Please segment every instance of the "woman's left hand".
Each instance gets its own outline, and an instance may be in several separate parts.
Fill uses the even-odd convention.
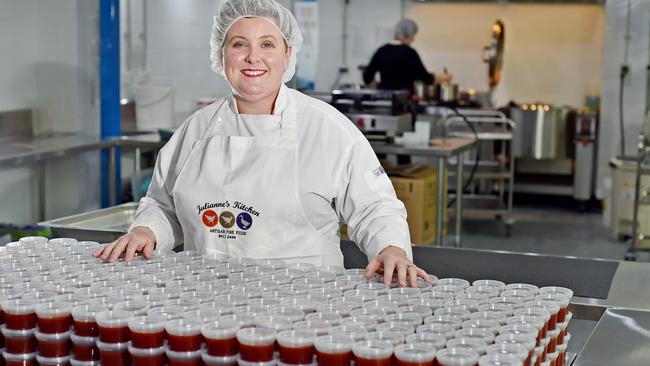
[[[383,271],[384,281],[385,285],[390,285],[393,277],[393,273],[397,272],[399,286],[403,287],[407,286],[407,275],[410,287],[417,287],[417,277],[423,278],[426,282],[430,283],[431,279],[425,271],[416,266],[413,262],[408,259],[405,252],[401,248],[394,246],[388,246],[381,251],[376,257],[372,259],[366,268],[365,276],[369,280],[375,273]]]

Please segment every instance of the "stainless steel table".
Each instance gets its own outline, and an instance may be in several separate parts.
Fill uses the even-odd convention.
[[[75,134],[56,134],[37,138],[21,137],[16,137],[0,139],[0,168],[7,167],[16,167],[24,165],[36,165],[37,169],[38,203],[38,220],[42,221],[45,217],[45,175],[44,170],[46,161],[75,155],[89,151],[109,149],[109,201],[111,205],[117,204],[115,181],[116,167],[116,151],[118,147],[132,148],[136,149],[136,162],[139,162],[141,148],[151,148],[158,149],[164,145],[158,134],[150,134],[101,139],[100,137]]]
[[[448,138],[444,139],[433,139],[429,145],[400,145],[376,142],[370,142],[375,153],[382,154],[422,156],[435,158],[439,177],[442,177],[445,170],[448,158],[457,157],[456,181],[457,193],[456,199],[455,246],[459,247],[461,244],[462,212],[462,205],[463,197],[462,193],[463,163],[462,154],[471,149],[475,144],[475,139],[459,138]],[[437,186],[437,206],[436,229],[436,244],[441,246],[444,245],[443,228],[444,201],[444,197],[446,184],[440,184],[441,180],[439,178]]]
[[[59,134],[36,138],[17,137],[0,140],[0,167],[16,167],[24,165],[36,165],[38,193],[38,219],[43,220],[45,216],[45,161],[75,155],[88,151],[109,149],[109,195],[111,204],[115,202],[115,149],[116,145],[114,140],[74,134]]]

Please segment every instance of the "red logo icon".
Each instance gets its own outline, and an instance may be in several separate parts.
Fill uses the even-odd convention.
[[[209,227],[213,227],[217,225],[219,221],[218,216],[216,212],[212,210],[206,210],[202,215],[202,220],[205,226]]]

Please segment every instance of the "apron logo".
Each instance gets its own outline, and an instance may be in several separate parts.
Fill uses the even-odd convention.
[[[384,167],[380,166],[379,167],[373,170],[372,172],[376,178],[377,177],[378,177],[386,173],[385,172]]]
[[[234,214],[228,211],[224,211],[219,218],[219,223],[225,228],[231,228],[235,223],[235,219]]]
[[[211,228],[212,227],[216,226],[219,221],[219,220],[218,216],[216,212],[212,210],[207,210],[203,212],[202,216],[202,220],[204,225]]]
[[[252,225],[252,219],[251,215],[246,212],[241,212],[237,217],[237,218],[236,222],[238,227],[243,230],[248,230]]]

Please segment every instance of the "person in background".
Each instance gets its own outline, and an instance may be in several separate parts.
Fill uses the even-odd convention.
[[[411,19],[404,18],[397,23],[394,33],[394,40],[387,44],[382,46],[375,52],[363,73],[363,80],[365,84],[378,87],[379,89],[402,90],[406,89],[413,92],[414,88],[414,82],[419,80],[426,84],[433,84],[434,81],[441,82],[447,82],[452,79],[452,75],[446,72],[436,78],[433,74],[429,73],[424,66],[416,50],[411,47],[418,29],[417,24]],[[380,81],[376,85],[375,75],[378,71],[380,75]]]
[[[339,234],[340,222],[347,223],[350,236],[368,256],[367,278],[383,271],[385,283],[391,283],[395,272],[401,286],[415,286],[418,276],[430,281],[427,273],[413,264],[411,244],[404,205],[397,199],[392,185],[367,140],[352,122],[330,105],[305,95],[284,85],[294,74],[302,37],[296,19],[288,10],[273,0],[229,0],[224,3],[214,18],[211,45],[212,69],[225,77],[233,93],[196,112],[178,128],[159,154],[150,188],[140,204],[129,232],[115,241],[97,250],[94,255],[106,261],[116,261],[122,254],[128,262],[140,251],[148,259],[155,249],[165,251],[184,243],[184,250],[195,250],[216,256],[282,260],[289,263],[306,262],[318,266],[343,266]]]

